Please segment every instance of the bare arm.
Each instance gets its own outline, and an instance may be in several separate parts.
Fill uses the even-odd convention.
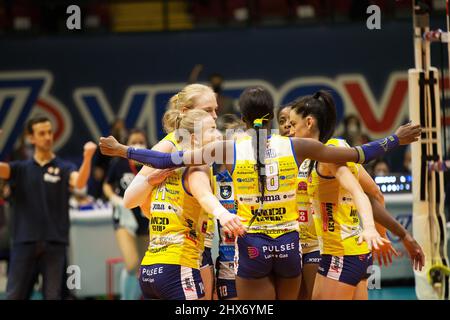
[[[422,250],[415,240],[399,222],[391,216],[391,215],[385,208],[384,196],[383,195],[374,181],[364,168],[361,167],[359,179],[362,187],[369,197],[373,210],[374,219],[377,225],[377,229],[383,237],[387,237],[386,231],[381,232],[382,228],[391,232],[400,238],[410,257],[414,268],[417,269],[421,269],[424,263],[424,255]],[[392,262],[392,255],[398,256],[397,251],[393,248],[388,248],[379,254],[375,253],[373,258],[378,259],[380,265],[382,265],[381,260],[381,256],[383,259],[384,265],[388,265],[387,261]]]
[[[358,181],[347,166],[344,164],[337,165],[333,164],[326,165],[329,170],[336,178],[342,187],[351,193],[354,202],[358,210],[364,230],[361,236],[360,241],[364,239],[370,247],[378,250],[380,246],[389,241],[381,238],[381,237],[376,230],[372,210],[369,199],[362,189]]]
[[[0,162],[0,178],[3,179],[9,179],[11,174],[10,165],[8,163],[4,162]]]
[[[124,202],[124,206],[127,208],[132,208],[143,205],[149,197],[153,187],[151,183],[149,177],[153,177],[157,176],[161,171],[147,166],[143,166],[136,177],[133,180],[126,190],[123,198]],[[155,145],[152,149],[157,151],[164,152],[172,152],[174,149],[174,145],[169,141],[164,140]],[[140,176],[147,181],[144,181],[138,177]]]
[[[210,185],[209,168],[210,167],[204,166],[202,167],[190,168],[187,176],[188,182],[188,187],[193,196],[197,199],[202,208],[209,214],[213,214],[220,222],[226,232],[231,233],[236,236],[244,234],[245,230],[238,216],[230,213],[222,206],[217,198],[213,193]]]
[[[75,187],[77,189],[83,189],[86,185],[90,176],[91,170],[91,165],[92,159],[96,150],[97,146],[94,142],[87,142],[84,146],[83,161],[78,171],[71,172],[69,183],[71,187]]]
[[[412,263],[413,269],[421,271],[425,263],[425,256],[421,247],[407,230],[399,223],[395,220],[381,203],[376,199],[370,196],[369,198],[373,207],[375,218],[382,224],[390,231],[401,239],[403,245],[407,251],[410,257]]]
[[[384,197],[378,186],[372,178],[367,172],[363,166],[361,166],[359,172],[359,182],[363,189],[365,193],[369,195],[378,201],[384,206],[385,202]],[[377,220],[374,212],[374,217],[376,221],[378,221]]]
[[[115,205],[123,205],[123,201],[122,197],[121,197],[115,193],[110,183],[104,182],[102,188],[103,186],[103,192],[108,199],[110,201]]]
[[[361,167],[359,179],[361,185],[364,191],[369,197],[373,211],[374,220],[393,233],[403,239],[407,232],[400,223],[397,222],[384,208],[384,197],[376,184],[367,172],[363,167]]]
[[[199,166],[215,162],[219,164],[225,163],[232,164],[234,155],[233,141],[215,141],[201,148],[184,152],[175,152],[170,154],[166,152],[154,152],[158,150],[136,149],[120,144],[113,136],[100,138],[99,146],[102,154],[106,155],[132,159],[142,163],[145,165],[163,169],[184,166],[190,167],[193,166]]]
[[[298,163],[302,163],[306,159],[316,160],[320,162],[327,163],[333,163],[358,162],[358,153],[354,148],[331,146],[326,146],[320,142],[316,140],[308,138],[291,138]]]
[[[361,162],[362,163],[367,162],[381,156],[400,145],[406,145],[418,140],[421,132],[420,126],[409,123],[401,126],[396,130],[395,134],[388,137],[371,142],[361,146],[357,146],[351,149],[342,147],[326,147],[319,142],[312,139],[291,138],[295,151],[297,160],[300,163],[307,158],[325,163]]]

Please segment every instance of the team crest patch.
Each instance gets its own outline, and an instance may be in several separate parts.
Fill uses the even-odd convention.
[[[232,191],[231,186],[220,186],[220,194],[221,198],[225,199],[229,199],[231,196],[232,195]]]

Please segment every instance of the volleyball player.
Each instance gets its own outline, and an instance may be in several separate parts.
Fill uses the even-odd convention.
[[[367,284],[365,280],[368,276],[367,269],[372,263],[370,249],[357,241],[362,231],[359,227],[359,218],[356,209],[363,213],[362,217],[366,219],[364,226],[370,225],[375,230],[375,225],[371,216],[366,214],[371,213],[371,205],[368,197],[364,194],[363,189],[378,201],[384,201],[379,189],[363,168],[352,163],[348,163],[340,165],[304,162],[301,167],[303,175],[300,179],[299,186],[299,205],[304,206],[300,213],[300,219],[305,225],[304,235],[305,243],[317,243],[316,228],[320,238],[320,245],[325,262],[320,261],[320,254],[316,255],[320,262],[319,275],[315,278],[319,280],[315,285],[314,278],[319,265],[316,261],[310,265],[311,272],[306,273],[302,285],[302,291],[311,295],[311,287],[315,287],[315,298],[334,299],[367,299]],[[344,145],[343,140],[329,139],[333,135],[336,119],[336,112],[332,97],[328,92],[320,91],[312,96],[306,96],[292,104],[290,115],[291,127],[291,136],[312,138],[333,145]],[[385,264],[395,250],[390,245],[380,247]],[[308,194],[313,196],[313,214],[310,215]]]
[[[236,285],[239,299],[297,299],[301,268],[296,205],[296,180],[298,172],[298,164],[307,158],[327,162],[365,162],[383,154],[401,144],[407,144],[417,140],[421,130],[419,126],[401,126],[394,135],[356,148],[328,147],[311,139],[289,138],[273,135],[266,140],[266,130],[270,128],[270,121],[273,117],[273,101],[268,91],[260,87],[253,87],[245,90],[239,100],[243,120],[248,128],[257,127],[255,139],[250,135],[236,141],[222,141],[209,144],[198,150],[168,154],[147,150],[128,148],[120,144],[112,137],[99,139],[102,153],[114,156],[127,157],[158,168],[182,166],[193,166],[225,160],[216,158],[220,153],[228,159],[234,159],[225,164],[232,175],[238,206],[238,215],[246,220],[247,234],[243,237],[239,237],[236,246]],[[377,232],[363,232],[363,240],[377,248],[383,241]],[[211,155],[210,159],[204,155]]]
[[[151,149],[163,152],[170,152],[182,150],[175,136],[175,129],[178,112],[184,113],[190,110],[196,109],[200,109],[209,113],[215,121],[217,118],[216,111],[218,107],[215,93],[210,87],[199,84],[191,84],[186,86],[179,92],[170,98],[168,105],[168,111],[179,111],[177,112],[166,112],[163,117],[163,123],[164,131],[168,134]],[[124,205],[128,208],[141,207],[143,212],[149,212],[150,208],[150,193],[152,189],[149,179],[158,179],[162,176],[167,176],[171,170],[159,170],[147,167],[143,167],[138,173],[126,190],[124,196]],[[201,272],[205,287],[206,297],[211,297],[213,292],[214,280],[212,261],[210,250],[207,248],[202,257],[202,261]],[[210,222],[208,232],[210,236],[214,231]],[[207,239],[206,246],[210,246],[211,241]]]
[[[231,232],[235,235],[241,234],[245,231],[240,225],[239,219],[227,211],[219,202],[212,192],[211,185],[211,169],[207,166],[177,169],[162,183],[151,191],[150,226],[150,239],[148,249],[141,263],[140,282],[144,297],[148,299],[194,300],[204,298],[205,294],[203,282],[200,273],[200,265],[208,219],[208,213],[213,215],[220,220],[227,232]],[[188,135],[181,136],[175,135],[176,140],[184,150],[195,149],[216,139],[217,135],[214,119],[206,112],[202,110],[192,110],[182,115],[179,111],[174,110],[170,112],[179,113],[178,128],[187,131]],[[195,125],[201,125],[201,132],[195,132]]]

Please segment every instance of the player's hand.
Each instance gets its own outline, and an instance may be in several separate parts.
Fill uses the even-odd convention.
[[[235,237],[240,236],[245,234],[245,229],[243,225],[242,224],[241,220],[244,221],[244,220],[235,214],[232,214],[226,210],[224,210],[218,217],[219,221],[222,226],[225,233],[229,235],[233,235]]]
[[[106,137],[101,137],[99,143],[100,151],[103,155],[112,156],[116,156],[120,157],[127,158],[127,153],[128,147],[124,145],[119,143],[113,136],[110,136]]]
[[[414,270],[421,271],[423,267],[425,264],[425,256],[423,251],[419,244],[416,241],[408,232],[404,238],[403,238],[402,242],[409,255]]]
[[[147,180],[150,185],[156,186],[160,184],[165,181],[168,176],[169,176],[173,173],[175,169],[174,168],[170,169],[153,169],[147,177]]]
[[[386,267],[392,264],[392,257],[394,256],[398,257],[399,255],[395,248],[393,247],[392,243],[386,243],[382,245],[381,245],[378,250],[373,250],[372,252],[374,260],[375,258],[378,262],[379,266],[386,266]]]
[[[406,145],[411,143],[417,141],[421,133],[422,129],[419,125],[414,125],[410,122],[408,123],[403,125],[398,128],[395,133],[398,136],[400,145]]]
[[[358,245],[362,244],[364,240],[367,244],[370,250],[374,249],[375,250],[379,250],[380,246],[384,245],[385,244],[390,243],[390,241],[381,237],[379,233],[376,231],[375,227],[368,227],[364,229],[363,230],[359,237],[358,241]]]
[[[85,159],[87,157],[92,158],[95,153],[97,146],[94,142],[90,141],[84,145],[84,155]]]

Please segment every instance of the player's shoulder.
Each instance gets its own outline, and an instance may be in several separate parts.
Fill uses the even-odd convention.
[[[350,146],[345,139],[338,137],[331,137],[325,144],[325,145],[330,146],[349,147],[351,147]]]

